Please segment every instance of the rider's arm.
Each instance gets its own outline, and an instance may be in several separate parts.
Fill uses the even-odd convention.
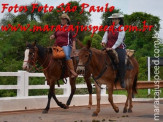
[[[72,48],[76,50],[76,41],[73,41],[73,43]]]
[[[72,48],[75,49],[76,49],[76,38],[77,40],[76,35],[74,38],[75,32],[74,31],[70,31],[70,36],[72,40]]]
[[[55,31],[50,37],[51,40],[55,38]]]
[[[106,44],[108,40],[108,34],[107,30],[104,34],[102,41],[102,43],[105,43]]]
[[[108,31],[105,31],[102,41],[102,43],[105,43],[106,44],[108,40]],[[108,28],[106,30],[110,29],[109,28],[109,25]]]
[[[117,47],[121,44],[122,44],[125,36],[125,32],[123,27],[120,29],[124,31],[120,31],[118,37],[117,41],[116,42],[113,46],[112,49],[118,48]]]

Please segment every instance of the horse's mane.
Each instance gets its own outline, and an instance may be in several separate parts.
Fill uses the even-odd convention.
[[[38,49],[38,55],[41,57],[39,58],[43,58],[47,52],[47,48],[44,47],[40,45],[36,45],[36,46]]]
[[[43,58],[47,52],[48,49],[40,45],[36,44],[36,46],[38,49],[38,55],[41,57],[39,58]],[[29,44],[26,46],[30,49],[34,49],[34,46],[31,44]]]
[[[95,53],[97,53],[95,54],[100,56],[98,57],[102,56],[102,57],[106,56],[110,58],[111,57],[115,59],[117,62],[118,60],[118,55],[115,50],[111,50],[106,53],[105,52],[95,48],[91,48],[91,50]]]
[[[94,48],[89,48],[98,55],[103,56],[106,54],[101,50]]]

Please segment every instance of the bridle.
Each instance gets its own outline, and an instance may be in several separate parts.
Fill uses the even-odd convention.
[[[108,67],[108,64],[106,59],[105,57],[105,62],[104,67],[101,71],[97,77],[94,77],[92,74],[92,77],[93,79],[100,88],[103,89],[99,84],[97,80],[102,77],[103,73],[104,74]],[[89,56],[87,62],[83,65],[77,65],[81,67],[85,67],[85,69],[86,69],[90,62],[92,57],[92,52],[89,48],[88,52],[89,50]]]
[[[47,60],[48,58],[48,54],[46,57],[43,63],[38,67],[36,65],[38,60],[37,57],[37,51],[35,49],[34,47],[34,53],[33,51],[32,56],[29,60],[28,58],[28,61],[23,61],[28,63],[31,62],[32,62],[32,65],[35,69],[35,71],[44,71],[48,69],[52,61],[52,55],[50,60],[47,67],[42,69],[40,69],[40,67],[44,67],[43,66]],[[28,46],[26,49],[30,49]],[[31,60],[30,61],[30,59],[31,59]]]
[[[91,60],[92,56],[92,52],[89,48],[88,52],[89,50],[89,55],[88,59],[86,63],[82,65],[79,65],[77,66],[84,67],[86,68],[89,64]]]

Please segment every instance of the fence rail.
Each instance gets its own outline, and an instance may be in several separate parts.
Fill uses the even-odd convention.
[[[44,85],[29,85],[29,78],[32,77],[45,77],[43,73],[31,73],[24,71],[19,71],[17,72],[0,72],[0,77],[3,76],[13,76],[17,77],[17,85],[0,85],[0,90],[4,90],[17,89],[17,97],[28,97],[28,93],[30,89],[49,89],[49,85],[48,87],[46,80]],[[56,84],[56,87],[54,88],[59,89],[63,89],[63,95],[66,96],[70,95],[71,90],[69,82],[69,79],[67,79],[67,84],[62,85],[61,84],[59,88]],[[154,82],[150,81],[151,82],[144,81],[139,81],[141,82],[138,82],[137,86],[139,86],[137,87],[141,89],[148,88],[154,88]],[[77,83],[76,88],[87,88],[86,84],[78,84]],[[105,89],[103,89],[101,90],[101,94],[106,94],[106,86],[104,85],[101,86]],[[162,88],[163,88],[163,81],[160,81],[159,87]],[[120,90],[121,88],[119,84],[118,84],[117,83],[117,88],[115,89]],[[81,77],[83,76],[78,76]]]
[[[6,76],[8,77],[13,76],[17,77],[17,85],[0,85],[0,90],[4,90],[17,89],[17,97],[28,97],[28,93],[30,89],[49,89],[49,85],[48,87],[47,82],[46,80],[44,85],[29,85],[29,78],[32,77],[45,77],[43,73],[31,73],[24,71],[19,71],[17,72],[0,72],[0,77],[2,76]],[[63,89],[63,95],[66,96],[70,95],[71,89],[69,82],[69,80],[67,77],[67,84],[62,85],[61,84],[59,88],[56,84],[55,88],[58,89]],[[87,88],[86,84],[78,84],[77,83],[76,88]],[[101,93],[104,94],[106,94],[106,89],[102,89]],[[81,77],[83,76],[78,76]],[[105,86],[104,84],[103,87]]]

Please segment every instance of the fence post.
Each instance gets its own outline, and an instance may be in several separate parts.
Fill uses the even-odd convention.
[[[148,82],[150,82],[150,57],[148,57]],[[152,94],[151,93],[150,89],[148,89],[148,95]]]
[[[24,79],[25,81],[24,75],[25,71],[18,70],[19,75],[17,79],[17,84],[19,87],[19,89],[17,89],[17,97],[23,97],[25,95],[24,88],[25,84],[23,83],[25,83]]]
[[[101,94],[104,95],[106,94],[106,85],[102,85],[100,86],[104,89],[101,89]]]
[[[70,83],[69,78],[65,78],[67,79],[67,84],[63,84],[67,87],[65,89],[64,87],[63,94],[63,95],[67,96],[70,95],[71,91]]]
[[[24,85],[25,84],[24,86],[25,96],[28,97],[28,92],[29,92],[28,88],[29,84],[29,72],[25,71],[24,75],[25,73],[25,78],[24,83],[25,81]]]

